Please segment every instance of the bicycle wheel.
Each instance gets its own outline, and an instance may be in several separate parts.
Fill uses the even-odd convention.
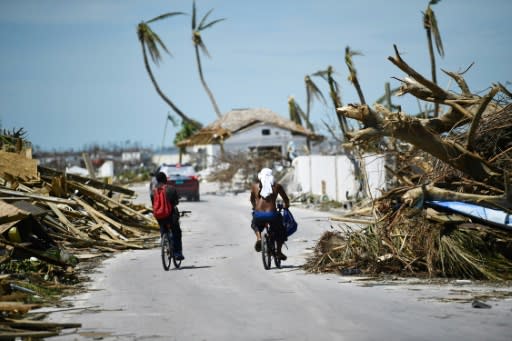
[[[171,264],[171,260],[173,252],[171,246],[169,239],[166,233],[162,235],[161,248],[161,255],[163,267],[165,271],[169,270]]]
[[[269,240],[269,236],[266,232],[262,232],[262,236],[261,245],[262,247],[261,252],[263,264],[265,269],[269,270],[271,266],[271,254],[272,256]]]
[[[272,253],[274,260],[275,265],[277,268],[281,268],[281,259],[278,257],[277,252],[277,242],[276,242],[273,237],[271,242],[272,246]]]
[[[178,260],[175,256],[173,251],[172,258],[175,268],[180,268],[182,260]]]

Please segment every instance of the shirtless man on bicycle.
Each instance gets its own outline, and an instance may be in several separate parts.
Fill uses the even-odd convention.
[[[258,182],[252,185],[250,199],[253,210],[253,218],[251,226],[255,232],[257,240],[255,246],[257,252],[261,252],[261,233],[266,223],[270,223],[270,228],[273,232],[277,243],[277,249],[278,257],[283,261],[288,258],[282,252],[282,245],[287,239],[287,235],[282,220],[282,215],[278,212],[276,204],[278,194],[283,200],[285,209],[289,208],[289,199],[282,186],[278,183],[274,183],[274,178],[272,174],[272,170],[268,168],[263,168],[258,175]]]

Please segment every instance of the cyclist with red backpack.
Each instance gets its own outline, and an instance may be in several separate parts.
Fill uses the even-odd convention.
[[[153,208],[153,214],[159,224],[161,237],[164,238],[164,233],[170,228],[172,232],[174,251],[176,259],[183,260],[184,258],[182,251],[182,233],[179,222],[179,213],[177,206],[179,203],[179,197],[175,188],[168,184],[166,174],[160,171],[156,176],[157,183],[151,192],[150,196]]]

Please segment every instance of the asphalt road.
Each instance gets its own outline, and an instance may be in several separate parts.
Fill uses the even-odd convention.
[[[124,252],[108,260],[94,273],[87,293],[67,298],[79,309],[50,313],[50,321],[82,323],[82,328],[75,330],[64,330],[62,335],[51,340],[405,340],[510,340],[512,333],[512,300],[505,298],[486,300],[491,309],[476,309],[471,306],[471,296],[497,290],[505,295],[512,291],[511,287],[495,288],[457,282],[447,285],[437,285],[415,280],[383,282],[365,281],[350,276],[306,274],[300,267],[322,233],[331,228],[330,213],[291,207],[299,224],[299,229],[290,239],[285,253],[289,256],[282,269],[263,270],[260,254],[252,249],[255,239],[250,226],[250,206],[248,193],[219,195],[207,194],[207,186],[203,186],[200,202],[181,202],[180,209],[193,211],[192,215],[182,220],[185,259],[180,270],[163,271],[159,249]]]

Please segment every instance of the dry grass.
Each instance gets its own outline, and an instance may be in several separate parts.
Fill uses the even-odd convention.
[[[411,210],[401,211],[378,223],[356,231],[343,224],[338,232],[327,232],[322,236],[315,249],[313,256],[308,259],[304,267],[308,272],[341,272],[345,269],[358,268],[366,275],[395,274],[406,276],[420,276],[496,280],[512,279],[512,258],[506,253],[512,245],[512,239],[507,232],[474,224],[465,224],[457,226],[448,226],[433,222],[425,218],[420,211]]]

